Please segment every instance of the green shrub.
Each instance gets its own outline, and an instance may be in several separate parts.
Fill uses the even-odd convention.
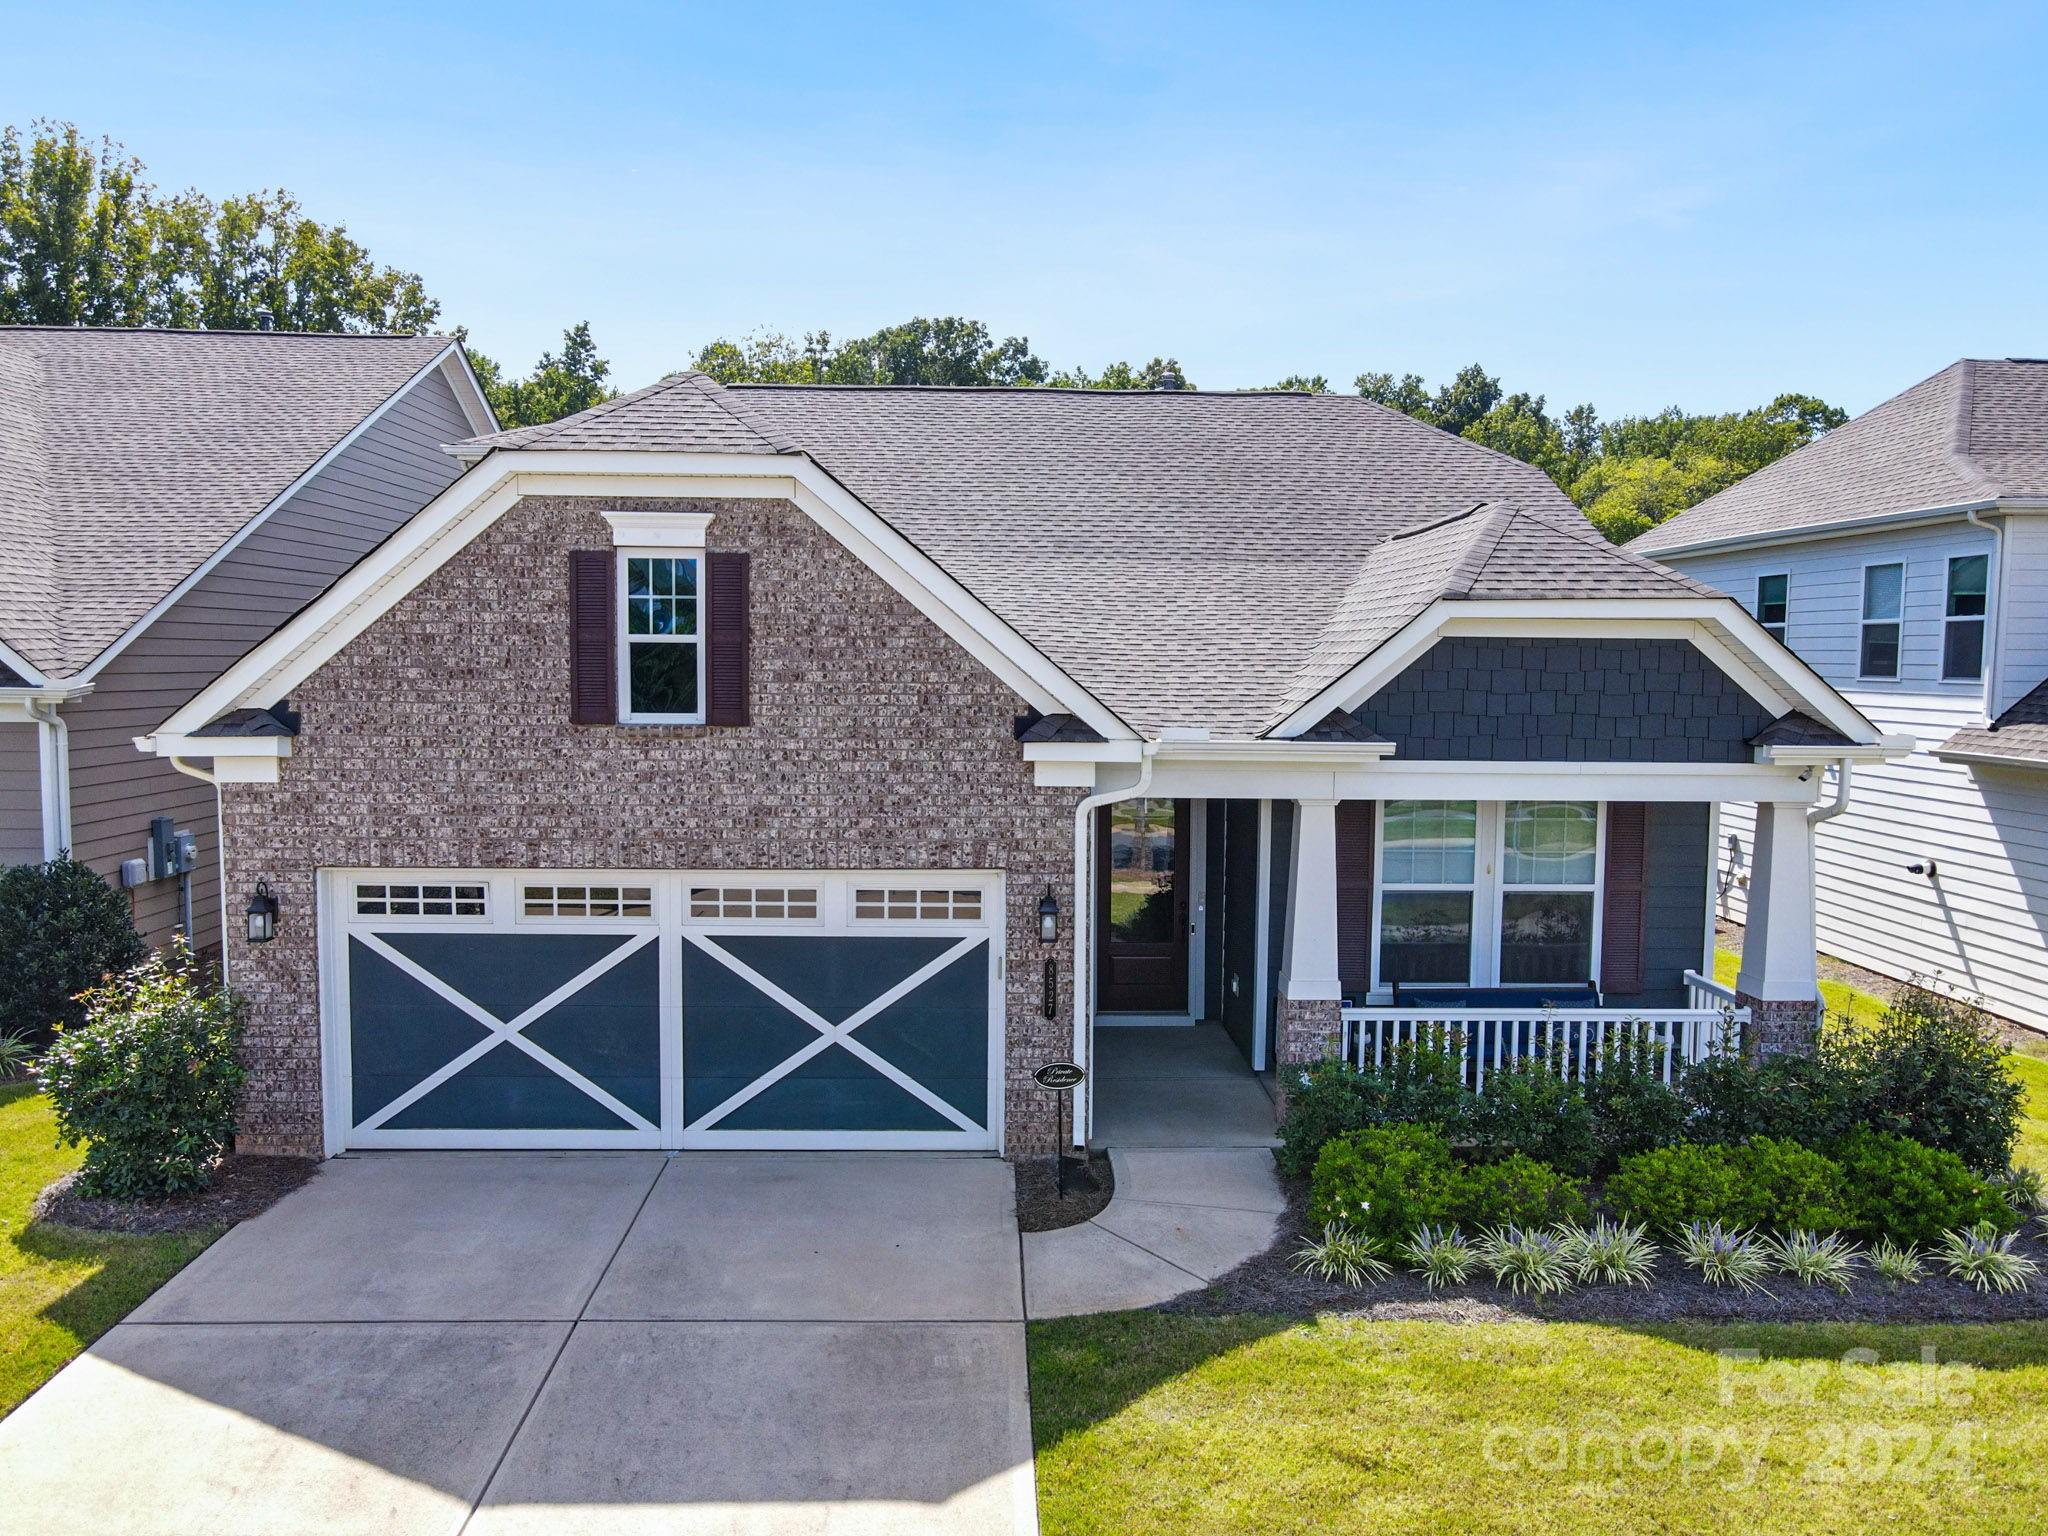
[[[1362,1071],[1338,1060],[1319,1063],[1302,1070],[1289,1085],[1287,1112],[1277,1132],[1281,1144],[1276,1158],[1284,1175],[1301,1178],[1311,1173],[1326,1142],[1347,1132],[1379,1125],[1408,1123],[1437,1126],[1453,1137],[1465,1134],[1474,1096],[1461,1084],[1462,1062],[1457,1051],[1405,1045],[1392,1049],[1382,1064]]]
[[[1686,1144],[1655,1149],[1623,1158],[1605,1188],[1606,1201],[1622,1216],[1659,1234],[1674,1234],[1694,1225],[1747,1225],[1731,1217],[1740,1197],[1737,1168],[1729,1147]]]
[[[86,1154],[76,1187],[82,1195],[131,1199],[180,1193],[206,1186],[214,1163],[233,1136],[235,1103],[245,1076],[238,1054],[245,1009],[231,993],[202,988],[183,948],[170,958],[159,954],[86,994],[84,1026],[64,1031],[36,1067],[37,1079],[53,1101],[59,1135],[68,1144],[86,1143]]]
[[[133,928],[128,897],[110,885],[86,865],[66,855],[42,864],[14,866],[0,871],[0,1019],[0,1035],[19,1036],[39,1045],[51,1039],[58,1026],[77,1027],[86,1016],[79,994],[141,961],[148,949]]]
[[[1779,1054],[1757,1063],[1736,1055],[1713,1056],[1686,1069],[1679,1092],[1686,1116],[1685,1138],[1704,1143],[1742,1143],[1763,1135],[1826,1148],[1868,1122],[1871,1108],[1863,1081],[1846,1063],[1832,1057]]]
[[[1737,1199],[1727,1218],[1744,1226],[1779,1232],[1832,1232],[1849,1224],[1843,1169],[1833,1159],[1794,1142],[1759,1136],[1742,1147],[1729,1149],[1737,1177]]]
[[[1574,1175],[1591,1174],[1596,1162],[1595,1122],[1584,1091],[1544,1061],[1523,1059],[1488,1074],[1471,1116],[1471,1135],[1482,1147],[1501,1152],[1518,1152]]]
[[[1920,984],[1903,985],[1876,1024],[1830,1031],[1822,1044],[1825,1058],[1860,1082],[1868,1109],[1864,1121],[1877,1130],[1908,1136],[1926,1145],[1952,1152],[1980,1173],[2006,1170],[2019,1128],[2023,1093],[2007,1062],[2008,1050],[1984,1012],[1969,1002],[1942,995]]]
[[[1503,1226],[1532,1227],[1583,1223],[1590,1211],[1583,1182],[1563,1175],[1554,1168],[1519,1152],[1504,1159],[1459,1170],[1449,1208],[1452,1220],[1469,1231]]]
[[[1997,1186],[1973,1173],[1955,1153],[1930,1147],[1908,1137],[1865,1130],[1843,1141],[1837,1153],[1845,1181],[1846,1229],[1869,1242],[1887,1236],[1899,1243],[1934,1245],[1948,1232],[1988,1222],[1999,1232],[2013,1231],[2019,1224],[2018,1216]]]
[[[1847,1212],[1842,1171],[1830,1158],[1795,1144],[1761,1136],[1745,1147],[1685,1145],[1656,1149],[1625,1158],[1605,1189],[1608,1201],[1623,1215],[1667,1235],[1696,1223],[1746,1229],[1830,1231],[1846,1225]]]
[[[1394,1243],[1405,1242],[1419,1227],[1444,1223],[1460,1187],[1460,1172],[1443,1137],[1431,1128],[1410,1124],[1394,1124],[1351,1132],[1325,1143],[1312,1174],[1309,1219],[1312,1228],[1341,1226]]]
[[[1599,1068],[1585,1086],[1585,1098],[1593,1123],[1596,1168],[1610,1172],[1623,1157],[1661,1146],[1676,1144],[1686,1138],[1687,1107],[1680,1094],[1663,1080],[1664,1049],[1647,1043],[1629,1042],[1610,1047],[1602,1055]]]

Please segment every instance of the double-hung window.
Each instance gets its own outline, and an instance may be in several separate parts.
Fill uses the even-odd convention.
[[[1988,582],[1988,556],[1981,554],[1950,558],[1948,562],[1941,676],[1946,680],[1979,680],[1983,674]]]
[[[1405,800],[1385,802],[1382,827],[1379,923],[1379,974],[1382,982],[1471,985],[1478,840],[1478,806],[1473,802]]]
[[[702,724],[705,719],[705,678],[703,552],[709,514],[608,511],[603,514],[613,530],[616,558],[617,621],[616,644],[619,720],[633,724]]]
[[[1601,816],[1598,802],[1552,801],[1475,802],[1396,800],[1384,802],[1381,815],[1375,973],[1377,985],[1472,987],[1583,984],[1593,977],[1597,922]]]
[[[1510,801],[1503,808],[1498,974],[1502,985],[1587,982],[1592,976],[1600,811],[1596,802]]]
[[[1757,582],[1755,616],[1768,633],[1782,644],[1787,643],[1789,612],[1789,575],[1785,573],[1759,575]]]
[[[1896,679],[1899,675],[1904,580],[1902,563],[1883,563],[1864,567],[1858,673],[1862,679]]]

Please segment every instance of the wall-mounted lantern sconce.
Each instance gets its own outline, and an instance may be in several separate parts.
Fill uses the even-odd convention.
[[[1930,858],[1922,862],[1915,863],[1907,866],[1907,872],[1917,875],[1922,875],[1931,881],[1937,877],[1938,867],[1935,861]]]
[[[1059,906],[1052,891],[1049,886],[1038,907],[1041,937],[1041,942],[1049,944],[1056,941],[1058,934]]]
[[[249,944],[267,943],[275,937],[278,903],[264,880],[259,880],[246,908],[247,934]]]

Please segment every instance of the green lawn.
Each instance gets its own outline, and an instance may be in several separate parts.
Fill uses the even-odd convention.
[[[1845,1019],[1856,1023],[1873,1022],[1881,1016],[1886,1006],[1886,1000],[1840,981],[1821,979],[1819,989],[1830,1019]],[[1715,954],[1715,980],[1731,988],[1735,984],[1741,957],[1735,952],[1717,947]]]
[[[1135,1313],[1034,1324],[1029,1331],[1040,1512],[1046,1536],[1331,1532],[1669,1533],[2012,1532],[2048,1524],[2048,1461],[2039,1452],[2048,1424],[2048,1325],[1658,1326],[1402,1323],[1178,1317]],[[1883,1368],[1838,1364],[1850,1349],[1875,1350]],[[1758,1359],[1724,1360],[1722,1349],[1758,1350]],[[1932,1347],[1940,1368],[1920,1366],[1922,1347]]]
[[[101,1236],[28,1228],[28,1209],[43,1187],[79,1162],[82,1151],[57,1148],[49,1103],[26,1084],[0,1085],[0,1414],[5,1414],[208,1245],[217,1233],[154,1237]]]

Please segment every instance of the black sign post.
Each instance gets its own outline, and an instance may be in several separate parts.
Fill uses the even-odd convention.
[[[1055,1148],[1056,1156],[1056,1189],[1059,1200],[1065,1199],[1065,1172],[1067,1160],[1061,1129],[1061,1095],[1068,1094],[1085,1079],[1086,1073],[1076,1062],[1057,1060],[1043,1065],[1034,1072],[1034,1079],[1040,1086],[1054,1091]]]

